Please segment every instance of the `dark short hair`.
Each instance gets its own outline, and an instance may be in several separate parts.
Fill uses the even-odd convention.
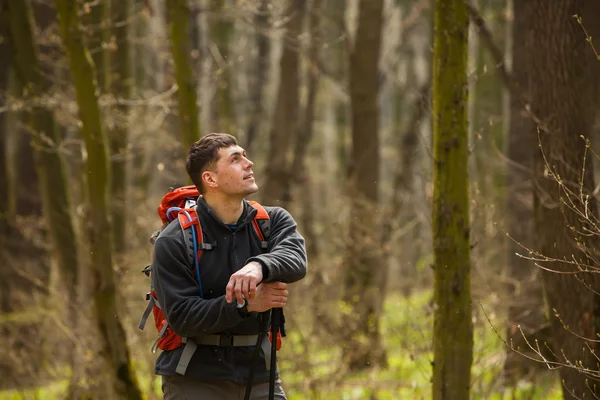
[[[208,170],[214,169],[219,159],[219,149],[226,148],[239,145],[235,137],[226,133],[211,133],[204,136],[190,147],[186,162],[186,170],[193,183],[202,194],[203,188],[201,174]]]

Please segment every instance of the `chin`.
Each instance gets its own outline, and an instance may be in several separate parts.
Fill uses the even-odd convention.
[[[255,193],[258,192],[258,187],[255,183],[252,187],[248,188],[247,192],[246,190],[246,195],[250,195]]]

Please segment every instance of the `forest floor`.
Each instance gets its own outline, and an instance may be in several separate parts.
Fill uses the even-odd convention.
[[[386,304],[382,324],[384,341],[387,352],[388,364],[386,368],[375,368],[365,372],[349,373],[341,368],[341,353],[334,340],[324,343],[315,335],[310,334],[310,328],[302,329],[299,323],[302,317],[288,314],[288,333],[279,356],[283,382],[289,400],[320,399],[342,400],[361,399],[397,400],[402,399],[418,400],[431,398],[431,334],[432,330],[431,291],[419,291],[409,296],[389,295]],[[472,372],[472,399],[506,400],[511,399],[547,400],[562,399],[559,382],[553,372],[547,372],[535,382],[521,383],[515,388],[508,388],[503,385],[502,368],[506,355],[506,345],[500,337],[504,330],[501,317],[492,312],[496,302],[493,298],[487,305],[485,301],[474,305],[474,358]],[[136,365],[147,367],[137,369],[140,373],[140,383],[149,400],[160,398],[160,380],[153,377],[151,370],[154,357],[148,350],[153,332],[148,332],[148,336],[138,334],[132,345]],[[33,399],[48,400],[63,399],[67,380],[59,380],[50,385],[25,391],[0,391],[0,400],[18,400]]]

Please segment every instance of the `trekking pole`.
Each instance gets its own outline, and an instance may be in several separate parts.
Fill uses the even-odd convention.
[[[261,346],[265,336],[267,328],[262,326],[263,324],[263,320],[268,322],[268,318],[263,314],[261,317],[261,326],[254,352],[253,356],[252,363],[245,392],[244,400],[250,400],[250,397],[252,389],[256,367],[256,364],[259,358]]]
[[[272,308],[271,329],[271,350],[270,369],[269,392],[269,400],[274,400],[276,365],[277,337],[281,327],[283,308]]]

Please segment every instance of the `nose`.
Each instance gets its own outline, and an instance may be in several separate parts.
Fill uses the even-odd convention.
[[[254,165],[252,161],[246,157],[245,158],[245,159],[248,165],[247,168],[251,168]]]

